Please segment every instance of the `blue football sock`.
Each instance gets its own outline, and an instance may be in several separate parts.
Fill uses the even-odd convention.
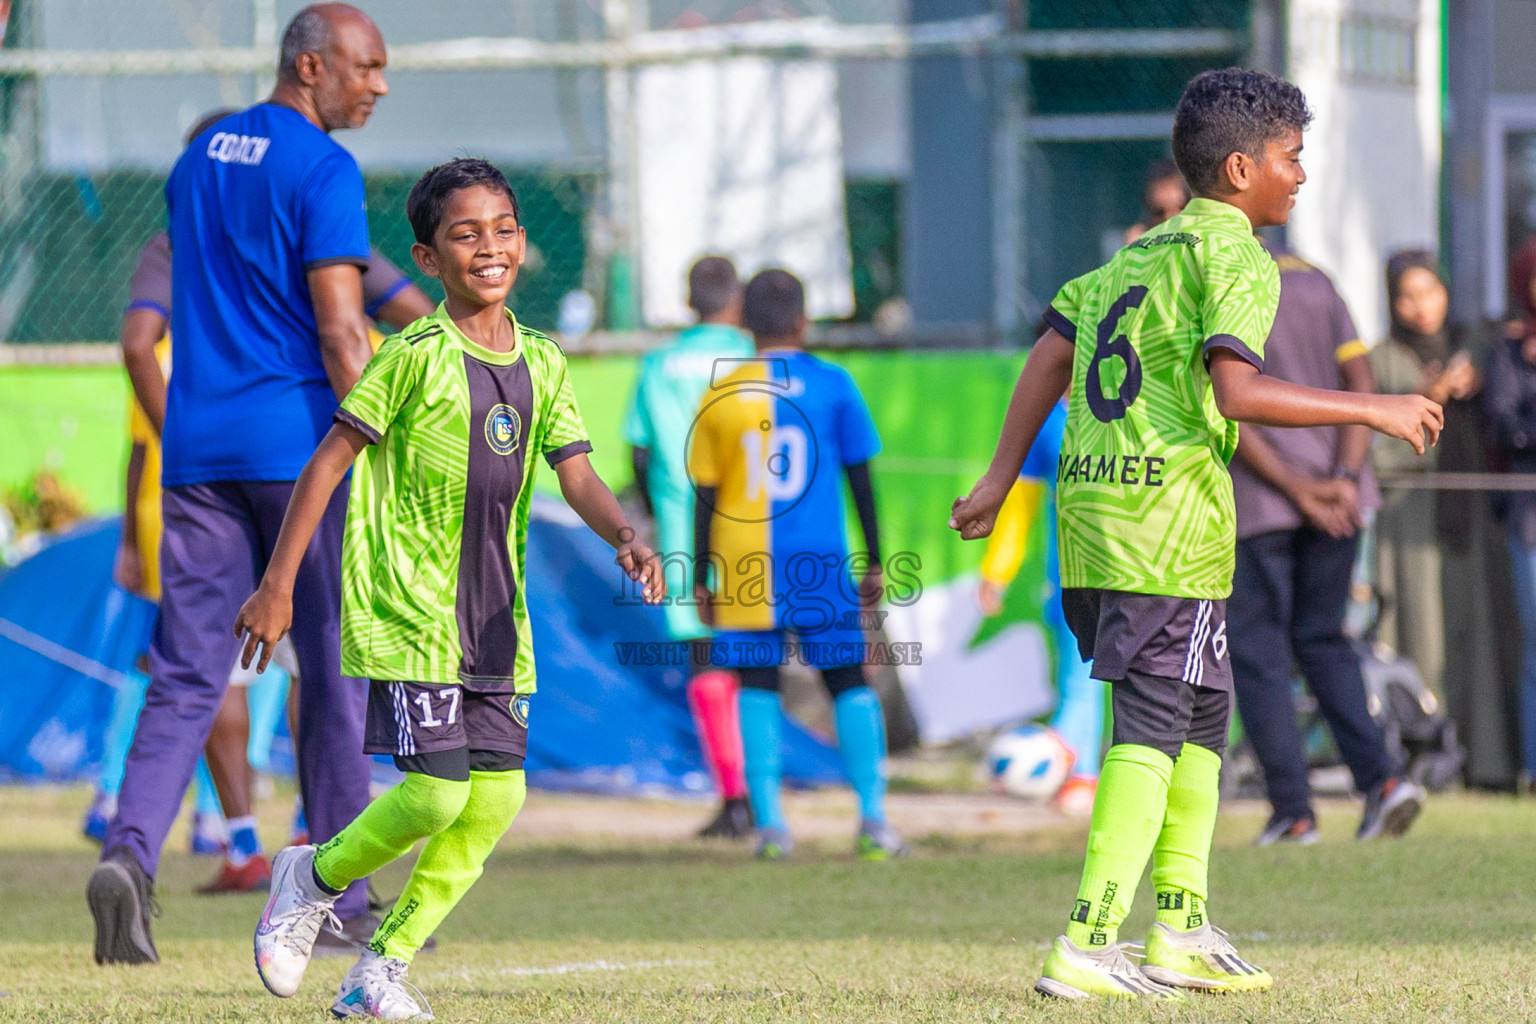
[[[249,712],[248,760],[254,771],[269,772],[274,735],[285,716],[290,682],[287,673],[270,664],[265,672],[257,676],[248,684],[246,693]]]
[[[739,696],[740,721],[745,761],[745,773],[751,805],[758,829],[785,829],[780,797],[781,769],[781,701],[777,694],[757,689],[743,688]]]
[[[834,706],[839,749],[849,779],[859,799],[861,818],[879,823],[885,820],[884,802],[886,786],[884,765],[886,746],[883,712],[878,695],[866,685],[846,690],[836,698]]]
[[[205,758],[200,757],[194,778],[195,792],[195,809],[196,813],[214,818],[222,818],[222,809],[213,779]]]
[[[110,718],[103,740],[101,775],[99,785],[102,793],[115,798],[120,790],[126,760],[150,681],[147,675],[136,670],[128,670],[113,695]]]
[[[262,848],[257,829],[257,822],[254,816],[228,819],[227,825],[230,836],[229,847],[227,856],[233,866],[239,868],[261,853]]]

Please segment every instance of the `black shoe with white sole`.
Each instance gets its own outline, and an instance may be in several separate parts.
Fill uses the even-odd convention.
[[[1365,809],[1356,839],[1367,840],[1382,835],[1398,837],[1406,833],[1422,809],[1425,794],[1421,788],[1406,778],[1393,777],[1366,795]]]
[[[1275,814],[1271,818],[1265,828],[1255,840],[1256,845],[1264,847],[1280,843],[1308,845],[1318,842],[1320,838],[1316,828],[1315,821],[1310,815],[1297,817],[1297,816]]]

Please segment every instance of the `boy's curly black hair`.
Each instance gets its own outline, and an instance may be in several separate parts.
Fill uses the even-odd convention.
[[[1205,71],[1191,80],[1178,102],[1172,134],[1172,150],[1177,166],[1196,193],[1207,194],[1219,187],[1223,165],[1230,154],[1238,151],[1260,160],[1266,144],[1292,129],[1304,129],[1313,117],[1300,88],[1270,73],[1236,68]]]
[[[436,230],[444,215],[448,200],[454,192],[477,186],[482,186],[505,193],[510,201],[514,215],[519,225],[523,224],[518,200],[512,187],[502,172],[488,161],[478,158],[458,158],[429,169],[412,188],[408,197],[406,211],[416,242],[431,246]]]

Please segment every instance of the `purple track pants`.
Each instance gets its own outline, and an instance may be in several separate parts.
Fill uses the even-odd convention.
[[[163,499],[162,598],[150,650],[151,683],[127,760],[117,814],[104,843],[104,853],[125,845],[151,877],[209,733],[241,644],[232,631],[240,607],[253,592],[273,551],[294,483],[236,481],[165,488]],[[297,739],[299,777],[312,843],[327,842],[366,807],[369,796],[369,761],[362,749],[368,683],[340,674],[341,547],[348,488],[345,482],[336,492],[302,562],[294,587],[291,636],[300,668],[299,735]],[[367,912],[365,881],[359,881],[336,903],[338,917],[347,921]]]

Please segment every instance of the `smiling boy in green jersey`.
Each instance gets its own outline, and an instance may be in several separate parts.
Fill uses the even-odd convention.
[[[1226,654],[1224,606],[1231,589],[1235,554],[1235,510],[1227,464],[1236,448],[1238,421],[1282,427],[1357,423],[1408,441],[1420,450],[1436,441],[1443,422],[1440,406],[1421,396],[1382,396],[1311,389],[1262,375],[1263,348],[1276,312],[1280,285],[1277,267],[1252,234],[1255,228],[1285,223],[1301,182],[1302,131],[1312,116],[1299,89],[1267,73],[1230,69],[1203,73],[1191,81],[1177,106],[1172,151],[1195,196],[1184,211],[1122,249],[1103,267],[1064,285],[1045,315],[1046,328],[1021,373],[990,468],[968,495],[955,500],[949,524],[966,539],[986,537],[1038,431],[1061,393],[1069,389],[1069,417],[1058,470],[1059,542],[1064,607],[1083,656],[1112,687],[1114,730],[1095,802],[1082,882],[1065,930],[1048,955],[1037,991],[1062,998],[1121,996],[1177,997],[1180,989],[1250,991],[1269,987],[1270,975],[1242,960],[1206,912],[1207,865],[1218,800],[1218,778],[1231,710],[1231,669]],[[1117,935],[1149,857],[1158,909],[1140,970],[1131,964]]]
[[[343,552],[342,670],[370,680],[366,751],[392,754],[406,779],[376,800],[324,847],[291,846],[274,857],[271,896],[254,936],[258,972],[274,995],[292,996],[302,980],[318,929],[342,890],[427,840],[401,896],[341,985],[332,1013],[400,1020],[424,1015],[403,980],[412,957],[478,878],[487,857],[524,803],[529,704],[535,676],[523,569],[536,456],[553,466],[565,499],[592,529],[617,549],[617,562],[654,605],[666,591],[656,555],[641,543],[586,456],[592,449],[575,403],[563,353],[552,340],[517,323],[505,303],[527,248],[515,194],[501,172],[484,160],[458,159],[428,171],[413,189],[406,208],[417,240],[411,251],[421,271],[442,281],[447,298],[439,309],[385,342],[341,404],[333,425],[298,479],[266,574],[234,624],[247,666],[259,650],[261,668],[292,621],[294,573],[335,489],[356,460]]]

